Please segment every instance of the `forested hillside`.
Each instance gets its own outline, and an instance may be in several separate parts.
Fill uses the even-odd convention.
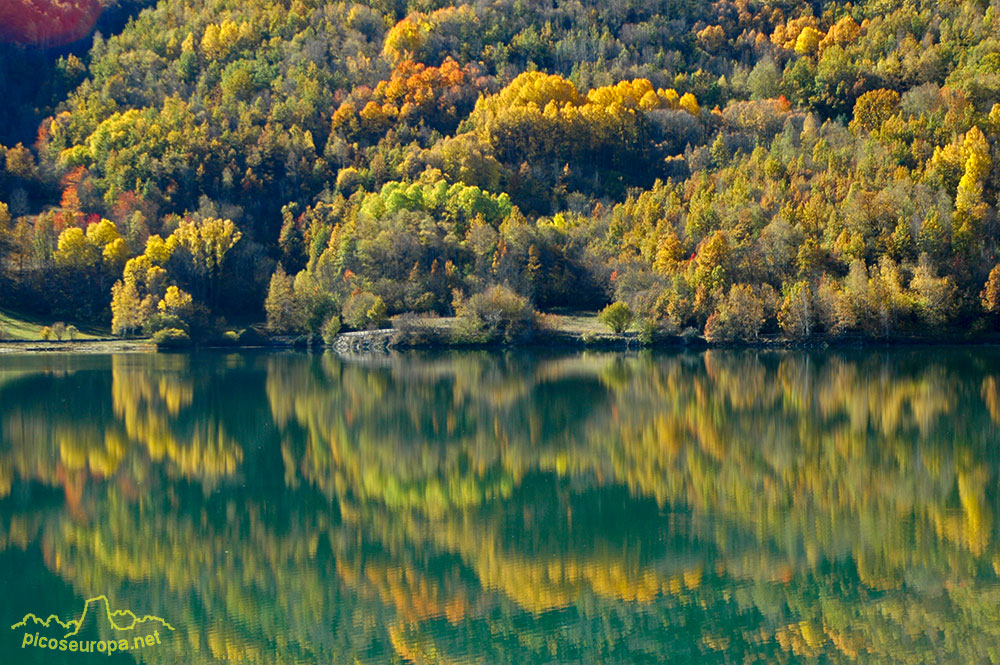
[[[456,5],[433,0],[345,2],[314,0],[162,0],[136,14],[118,34],[94,34],[89,52],[63,57],[7,30],[3,67],[7,106],[38,108],[36,139],[0,148],[0,305],[38,315],[109,325],[118,335],[173,327],[203,337],[234,322],[264,321],[276,332],[321,332],[344,322],[358,328],[401,312],[462,313],[480,295],[503,308],[597,308],[624,301],[645,330],[701,331],[711,340],[918,333],[988,332],[1000,325],[997,199],[1000,181],[1000,1],[883,3],[638,0],[494,0]],[[11,64],[30,57],[49,58],[49,88],[19,85],[37,74]],[[38,98],[66,94],[50,107]]]

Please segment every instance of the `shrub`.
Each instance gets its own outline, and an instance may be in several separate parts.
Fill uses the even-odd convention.
[[[391,324],[393,328],[403,333],[409,333],[422,326],[421,323],[428,317],[419,315],[415,312],[409,311],[391,317]]]
[[[155,335],[158,331],[166,329],[179,329],[189,334],[190,328],[188,324],[180,317],[174,314],[164,313],[160,312],[151,316],[144,326],[144,332],[148,335]]]
[[[52,340],[54,335],[52,330],[49,326],[45,326],[40,330],[39,334],[41,339],[47,341]]]
[[[178,348],[189,346],[191,341],[186,331],[176,328],[165,328],[156,332],[153,336],[153,340],[157,347],[161,349]]]
[[[470,341],[490,341],[501,337],[507,341],[529,334],[536,326],[536,314],[527,299],[506,286],[495,285],[464,300],[457,298],[455,304],[461,335]]]
[[[627,304],[622,302],[616,302],[607,306],[599,313],[598,317],[599,321],[608,327],[616,334],[622,334],[628,329],[632,322],[634,317],[633,313]]]
[[[440,328],[431,323],[432,320],[438,318],[436,314],[407,312],[391,317],[391,325],[398,333],[397,342],[412,346],[421,346],[437,343],[446,329]]]
[[[655,319],[647,317],[641,319],[639,323],[639,339],[642,344],[647,346],[653,344],[657,339],[661,331],[661,326]]]

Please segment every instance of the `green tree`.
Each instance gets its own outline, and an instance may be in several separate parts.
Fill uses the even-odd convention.
[[[286,274],[283,266],[279,263],[271,279],[265,304],[265,310],[267,317],[267,329],[273,333],[289,333],[300,332],[304,327],[304,314],[302,306],[294,292],[292,278]]]

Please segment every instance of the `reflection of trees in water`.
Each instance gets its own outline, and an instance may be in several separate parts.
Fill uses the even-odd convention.
[[[514,355],[402,356],[374,368],[326,356],[278,355],[236,357],[229,367],[187,356],[115,359],[108,372],[27,373],[1,385],[4,440],[0,464],[11,484],[30,478],[55,486],[77,471],[115,480],[77,491],[75,517],[61,513],[28,520],[5,508],[2,541],[16,547],[40,538],[49,564],[81,589],[144,589],[184,622],[203,657],[240,657],[246,662],[315,662],[316,658],[386,662],[393,652],[420,662],[536,662],[610,657],[655,662],[685,654],[705,662],[733,662],[747,657],[936,662],[945,656],[977,663],[1000,643],[995,613],[1000,554],[996,544],[996,385],[990,358],[942,351],[933,363],[917,351],[879,354],[822,354],[727,352],[667,356],[595,354],[554,358]],[[124,453],[107,469],[89,461],[91,450],[109,450],[107,431],[117,431]],[[81,403],[54,415],[51,406],[72,390]],[[12,422],[42,436],[42,452],[34,451]],[[218,489],[218,480],[239,477],[249,489]],[[86,465],[72,462],[76,446],[87,453]],[[64,451],[56,432],[70,439]]]
[[[187,356],[167,354],[140,354],[80,359],[79,366],[65,357],[34,358],[21,369],[21,377],[0,384],[4,453],[0,458],[0,497],[7,492],[14,476],[65,486],[70,494],[80,492],[88,477],[114,477],[123,467],[126,481],[142,480],[150,464],[164,461],[177,476],[209,478],[235,474],[244,450],[234,437],[248,434],[239,403],[228,398],[241,379],[235,368],[193,368]]]

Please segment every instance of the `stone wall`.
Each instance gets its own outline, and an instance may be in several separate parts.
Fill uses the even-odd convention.
[[[358,354],[385,353],[395,345],[397,331],[393,329],[380,329],[376,330],[342,333],[336,337],[332,346],[338,354]]]

